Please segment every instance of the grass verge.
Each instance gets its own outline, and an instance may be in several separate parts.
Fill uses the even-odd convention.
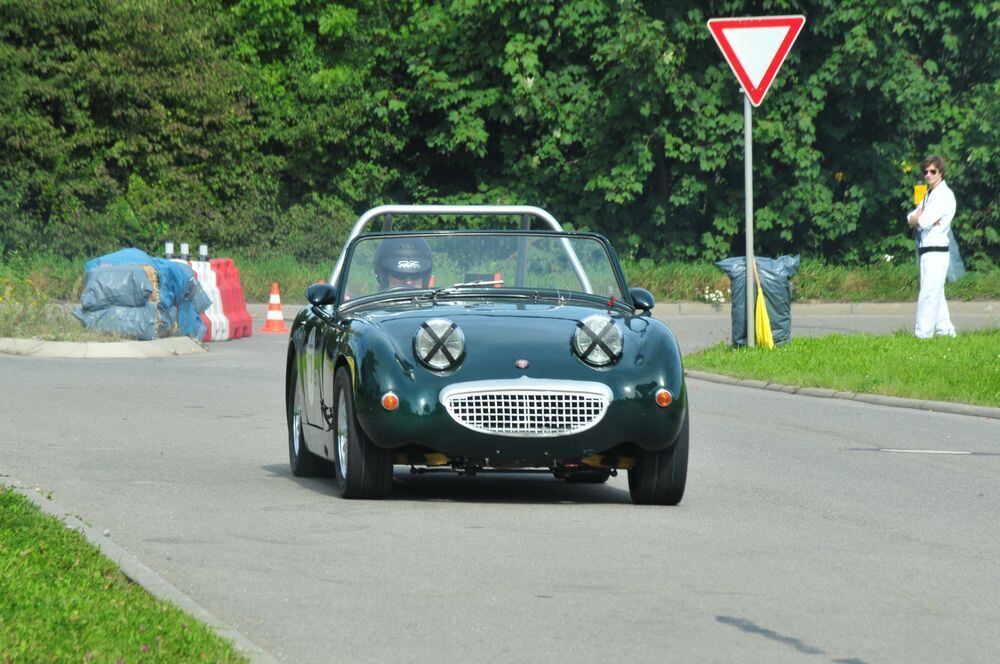
[[[889,336],[843,335],[794,339],[785,347],[772,350],[734,348],[725,342],[685,357],[685,368],[802,387],[820,387],[846,391],[1000,407],[1000,328],[959,334],[957,338],[941,337],[918,339],[903,331]]]
[[[819,261],[803,260],[799,274],[792,279],[793,301],[892,302],[915,300],[919,289],[919,275],[915,262],[849,267],[829,265]],[[623,268],[630,285],[646,288],[661,302],[695,301],[718,303],[731,303],[730,280],[722,271],[711,262],[675,262],[654,264],[648,261],[624,261]],[[267,302],[271,281],[280,283],[283,303],[305,303],[304,292],[309,285],[328,278],[334,263],[303,263],[288,257],[252,258],[236,256],[236,264],[241,268],[241,278],[248,301]],[[961,280],[946,286],[946,297],[957,300],[1000,299],[1000,268],[982,272],[967,272]]]
[[[61,341],[84,342],[90,341],[103,342],[119,341],[123,339],[121,335],[102,332],[100,330],[84,328],[80,321],[60,307],[38,302],[0,301],[0,337],[33,338],[49,341]]]
[[[52,304],[49,294],[35,283],[30,277],[15,278],[10,275],[0,274],[0,337],[34,338],[51,341],[116,341],[122,339],[120,335],[103,332],[97,329],[88,329],[74,316],[63,308]]]
[[[174,606],[156,599],[124,576],[117,567],[76,532],[68,529],[55,518],[40,512],[28,499],[7,487],[0,487],[0,606],[0,661],[27,662],[78,661],[124,662],[139,661],[174,662],[189,661],[246,662],[229,642]]]
[[[901,260],[858,266],[831,265],[819,260],[803,258],[798,274],[792,280],[793,301],[881,302],[915,301],[919,284],[919,276],[915,260]],[[660,302],[697,301],[723,303],[731,301],[729,278],[710,261],[657,263],[644,258],[638,261],[623,261],[623,268],[631,285],[648,288]],[[251,256],[245,253],[224,251],[221,255],[231,256],[240,270],[245,295],[248,302],[268,302],[270,283],[276,281],[281,285],[282,302],[299,305],[305,302],[304,294],[309,285],[329,278],[336,256],[335,250],[327,261],[305,262],[286,255]],[[0,283],[28,283],[49,301],[78,301],[82,283],[84,258],[72,259],[43,254],[26,256],[14,255],[5,262],[0,259]],[[988,270],[970,271],[957,282],[946,286],[946,297],[957,300],[1000,299],[1000,266]]]

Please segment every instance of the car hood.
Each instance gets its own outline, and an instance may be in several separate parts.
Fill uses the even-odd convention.
[[[577,303],[502,301],[486,301],[471,299],[449,299],[436,302],[407,302],[398,306],[384,306],[357,311],[351,317],[380,329],[401,357],[412,357],[412,344],[414,335],[422,321],[433,318],[447,318],[459,326],[466,338],[466,357],[463,363],[465,373],[493,373],[500,366],[508,366],[515,374],[514,361],[525,359],[531,363],[532,373],[541,372],[550,377],[558,377],[569,367],[586,372],[596,371],[584,365],[572,352],[571,343],[578,322],[593,314],[604,314],[614,319],[623,334],[623,359],[629,364],[634,364],[637,354],[641,363],[642,351],[654,327],[659,328],[661,335],[667,327],[647,315],[636,315],[622,310]]]

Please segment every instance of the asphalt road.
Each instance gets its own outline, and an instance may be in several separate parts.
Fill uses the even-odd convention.
[[[295,479],[288,472],[282,405],[282,376],[286,337],[255,334],[251,339],[219,344],[203,355],[149,360],[55,360],[0,355],[0,475],[46,492],[121,546],[275,658],[292,662],[645,661],[990,662],[1000,661],[1000,481],[1000,420],[918,411],[691,381],[692,447],[687,495],[677,509],[630,505],[624,473],[601,487],[574,486],[540,475],[412,477],[398,470],[392,498],[382,502],[342,501],[333,496],[332,481]],[[796,335],[855,329],[889,331],[909,326],[913,315],[819,317],[796,320]],[[727,337],[728,316],[669,316],[686,352]],[[979,318],[955,317],[960,331],[980,326]],[[884,449],[972,453],[922,454]]]

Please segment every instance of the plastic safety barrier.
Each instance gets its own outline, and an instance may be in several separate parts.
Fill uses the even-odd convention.
[[[231,258],[214,258],[207,261],[191,261],[190,265],[195,272],[202,287],[211,300],[211,306],[200,315],[206,327],[206,333],[202,341],[225,341],[252,335],[252,320],[247,310],[239,272]]]

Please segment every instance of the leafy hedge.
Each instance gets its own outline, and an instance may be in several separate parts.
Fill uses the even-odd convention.
[[[607,0],[356,1],[193,0],[7,0],[0,9],[0,251],[92,256],[129,244],[156,252],[164,240],[202,242],[259,255],[277,252],[313,259],[328,256],[360,210],[384,202],[538,203],[575,228],[597,230],[612,237],[624,258],[663,260],[713,259],[743,252],[743,100],[704,23],[708,17],[792,13],[787,3],[724,1],[663,3]],[[755,236],[760,254],[798,253],[839,263],[862,264],[911,249],[902,218],[919,176],[916,164],[927,152],[943,153],[960,208],[954,226],[970,268],[988,268],[1000,258],[997,147],[1000,143],[1000,13],[995,2],[939,3],[932,9],[917,0],[809,0],[794,8],[807,16],[806,26],[763,105],[754,111]]]

